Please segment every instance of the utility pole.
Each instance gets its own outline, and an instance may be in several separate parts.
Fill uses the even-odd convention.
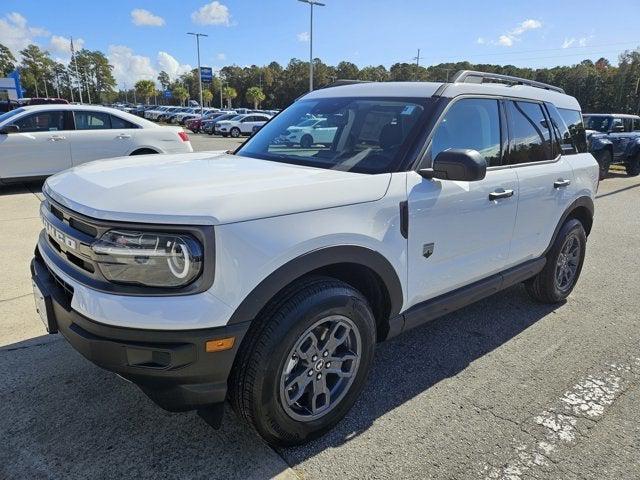
[[[199,38],[202,37],[208,37],[208,35],[200,33],[189,32],[186,34],[191,35],[196,37],[197,50],[198,76],[199,93],[200,101],[200,110],[201,118],[203,115],[203,100],[202,81],[200,57]]]
[[[80,103],[83,104],[82,93],[80,78],[78,70],[77,60],[75,56],[75,54],[72,37],[71,38],[70,40],[71,44],[71,48],[72,62],[73,62],[75,66],[77,85],[78,83],[78,88]]]
[[[309,91],[312,92],[313,90],[313,27],[313,6],[327,6],[323,3],[321,3],[316,0],[297,0],[310,5],[310,35],[309,40],[310,44],[309,67]]]
[[[89,80],[86,68],[84,68],[85,78],[85,86],[87,93],[89,105],[90,104],[92,103],[91,100],[89,84]]]
[[[73,90],[73,87],[70,75],[68,69],[66,71],[68,79],[69,85],[69,89],[72,103],[74,103],[75,102]]]
[[[420,57],[420,50],[418,47],[417,52],[417,56],[412,59],[416,60],[416,66],[419,67]]]

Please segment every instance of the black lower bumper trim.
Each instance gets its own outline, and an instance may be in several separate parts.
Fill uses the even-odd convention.
[[[171,331],[147,330],[116,327],[92,321],[72,309],[68,292],[56,277],[51,274],[37,252],[31,264],[32,278],[52,307],[51,312],[58,330],[75,349],[92,362],[105,369],[114,372],[138,385],[156,404],[169,411],[183,411],[207,408],[225,401],[227,389],[227,381],[237,350],[248,327],[248,323],[209,329]],[[234,348],[224,351],[212,353],[205,351],[205,341],[235,336]]]

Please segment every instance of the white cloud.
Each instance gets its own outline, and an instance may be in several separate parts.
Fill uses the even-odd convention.
[[[53,55],[57,62],[67,63],[71,57],[71,52],[70,39],[63,36],[52,35],[49,44],[48,49]],[[84,48],[85,42],[82,38],[73,39],[74,45],[74,50],[77,52]]]
[[[133,87],[135,82],[142,79],[149,79],[155,81],[157,74],[157,69],[154,68],[149,57],[138,55],[130,48],[122,45],[109,45],[107,56],[114,68],[112,72],[118,85],[129,88]]]
[[[147,10],[143,9],[135,9],[131,11],[131,19],[133,23],[138,26],[155,26],[157,27],[165,25],[165,21],[162,17],[155,15],[151,12]]]
[[[168,74],[171,79],[175,79],[181,74],[186,73],[192,70],[194,68],[188,64],[180,64],[177,59],[168,53],[163,51],[159,51],[157,57],[158,72],[164,70]]]
[[[585,37],[583,37],[578,40],[578,45],[581,47],[583,47],[587,45],[587,43],[588,39]]]
[[[298,34],[297,33],[297,37],[298,41],[303,42],[309,42],[310,38],[309,32],[302,32]]]
[[[571,39],[565,38],[564,43],[563,41],[562,46],[561,48],[565,49],[571,47],[576,41],[576,39],[574,38],[569,38]]]
[[[220,53],[216,54],[216,59],[219,60],[223,61],[226,60],[226,54],[224,53]]]
[[[512,36],[508,35],[501,35],[498,40],[497,43],[498,45],[505,46],[509,47],[513,45],[514,38]]]
[[[191,14],[191,18],[194,23],[202,25],[220,25],[229,26],[231,17],[228,7],[217,1],[212,1],[212,2],[204,5],[199,9]]]
[[[572,47],[583,47],[587,46],[588,38],[586,37],[582,37],[578,39],[571,37],[573,38],[565,38],[564,42],[562,44],[561,48],[564,49]]]
[[[49,37],[50,33],[46,30],[42,28],[28,26],[27,18],[16,12],[10,12],[0,19],[0,43],[8,47],[15,56],[19,58],[19,51],[31,44],[36,43],[36,38],[41,37]]]
[[[542,27],[542,23],[540,21],[533,19],[526,19],[509,31],[499,36],[497,40],[487,40],[480,36],[475,43],[482,44],[497,45],[507,47],[513,46],[516,42],[520,41],[523,34],[528,31],[538,29]]]

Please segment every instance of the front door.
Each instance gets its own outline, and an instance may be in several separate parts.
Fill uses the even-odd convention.
[[[46,110],[21,116],[11,123],[21,129],[17,132],[8,134],[0,134],[0,178],[39,177],[53,174],[71,167],[70,145],[68,136],[69,132],[65,130],[65,115],[63,111]]]
[[[511,240],[516,217],[518,194],[517,178],[513,170],[502,166],[502,137],[500,105],[496,99],[463,98],[450,105],[434,132],[428,155],[433,159],[440,152],[450,148],[469,148],[479,151],[487,160],[488,168],[486,176],[483,180],[472,182],[424,179],[415,172],[409,172],[407,178],[407,191],[409,215],[408,250],[408,307],[502,271],[508,263]]]

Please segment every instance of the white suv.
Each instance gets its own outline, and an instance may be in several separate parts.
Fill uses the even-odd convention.
[[[93,362],[133,382],[162,407],[172,411],[196,409],[210,424],[218,426],[225,398],[270,444],[297,445],[325,433],[345,415],[362,391],[377,343],[522,281],[531,295],[540,302],[557,303],[569,296],[580,274],[593,215],[599,168],[576,128],[570,133],[562,112],[580,113],[578,102],[555,87],[508,77],[460,71],[451,83],[366,83],[338,86],[309,93],[277,116],[235,152],[120,159],[103,166],[99,161],[52,177],[45,183],[41,213],[44,225],[31,266],[38,311],[51,333],[59,331],[77,350]],[[307,149],[284,145],[280,138],[289,127],[311,117],[323,117],[335,127],[333,141]]]
[[[252,114],[237,115],[238,116],[229,120],[221,121],[216,124],[214,132],[225,137],[230,136],[236,138],[242,135],[250,135],[254,132],[254,127],[262,127],[265,123],[269,121],[271,117],[265,114],[250,113]]]

